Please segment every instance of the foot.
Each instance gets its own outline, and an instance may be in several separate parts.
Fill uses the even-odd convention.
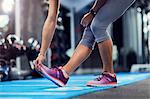
[[[88,82],[87,85],[88,86],[116,86],[117,85],[117,81],[115,73],[114,76],[113,76],[108,73],[104,73],[106,72],[102,73],[102,75],[95,79]]]
[[[36,69],[40,74],[50,80],[54,83],[60,87],[62,87],[66,85],[69,78],[66,78],[63,73],[61,69],[62,67],[57,68],[59,67],[49,68],[43,65],[42,65],[37,68],[39,69]]]

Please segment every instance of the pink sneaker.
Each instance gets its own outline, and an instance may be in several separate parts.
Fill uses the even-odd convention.
[[[36,71],[44,77],[45,77],[50,80],[57,85],[57,86],[62,87],[66,85],[69,79],[70,78],[65,78],[65,77],[61,69],[63,67],[59,67],[59,68],[55,66],[56,67],[50,68],[49,68],[43,65],[42,65],[38,67],[37,66]]]
[[[104,72],[103,74],[102,72],[102,75],[95,79],[88,82],[87,85],[88,86],[116,86],[117,85],[117,81],[116,76],[115,74],[114,77],[109,74]]]

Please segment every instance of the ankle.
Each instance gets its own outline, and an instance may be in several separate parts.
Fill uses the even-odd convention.
[[[65,78],[69,78],[69,75],[62,67],[61,70]]]
[[[114,70],[112,69],[103,69],[103,72],[108,73],[114,74]]]
[[[113,77],[116,77],[116,74],[113,72],[104,71],[103,73],[108,74]]]
[[[64,65],[62,68],[67,74],[68,75],[70,76],[71,74],[70,68],[68,68],[69,66],[68,65]]]

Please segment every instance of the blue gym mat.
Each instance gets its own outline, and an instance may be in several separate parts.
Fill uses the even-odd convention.
[[[0,99],[55,99],[62,98],[67,99],[65,98],[70,98],[85,94],[93,92],[105,90],[111,88],[112,88],[112,86],[98,87],[89,87],[85,86],[87,81],[94,79],[94,78],[98,76],[90,75],[80,75],[78,76],[76,75],[71,77],[66,87],[58,87],[48,80],[44,78],[39,79],[25,80],[14,81],[4,82],[0,82]],[[118,82],[118,86],[121,86],[129,84],[146,79],[146,78],[150,78],[150,73],[119,73],[117,74]]]

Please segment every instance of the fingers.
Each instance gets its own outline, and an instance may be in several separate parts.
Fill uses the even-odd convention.
[[[41,60],[37,59],[36,61],[35,59],[35,65],[41,65],[42,64]]]
[[[80,23],[81,25],[85,27],[86,26],[86,22],[84,17],[83,17]]]
[[[35,65],[38,65],[39,61],[38,63],[38,59],[37,58],[34,62]]]
[[[81,26],[82,24],[85,28],[86,27],[91,24],[91,23],[93,19],[94,18],[92,14],[88,13],[84,15],[81,21]]]
[[[37,68],[38,64],[38,60],[35,60],[34,63],[34,67]]]
[[[38,58],[34,61],[34,65],[36,69],[38,69],[42,63],[42,61]]]
[[[39,71],[42,70],[40,68],[42,63],[38,58],[36,61],[35,59],[34,68]]]
[[[90,21],[90,20],[85,17],[83,17],[80,23],[83,27],[87,27],[89,25]]]
[[[43,60],[44,62],[45,57],[41,56],[38,56],[36,60],[35,59],[35,64],[38,65],[42,64]]]

